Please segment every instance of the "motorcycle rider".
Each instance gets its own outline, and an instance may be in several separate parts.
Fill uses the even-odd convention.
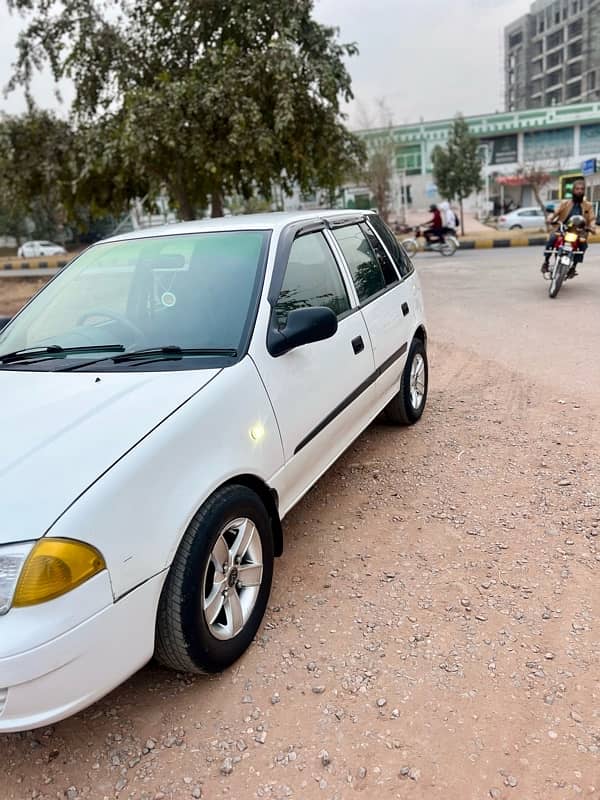
[[[436,204],[431,204],[429,210],[433,215],[431,219],[425,224],[423,232],[428,245],[430,245],[435,241],[444,241],[444,225],[440,211]]]
[[[585,182],[583,178],[576,180],[573,185],[571,199],[567,199],[562,202],[549,224],[567,223],[571,217],[580,216],[584,217],[586,230],[594,234],[595,217],[592,203],[585,199]],[[541,270],[544,275],[550,271],[549,260],[558,235],[555,230],[550,236],[545,246],[545,255]],[[574,265],[580,264],[583,260],[584,254],[587,247],[587,242],[580,242],[579,252],[575,254]],[[568,276],[573,278],[577,273],[574,266]]]

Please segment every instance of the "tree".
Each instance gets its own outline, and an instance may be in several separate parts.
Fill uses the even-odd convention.
[[[65,211],[63,200],[70,187],[74,136],[71,126],[51,112],[40,110],[32,105],[26,113],[19,115],[0,115],[0,195],[2,202],[0,221],[5,235],[14,236],[19,242],[33,229],[39,238],[65,239]]]
[[[438,187],[438,192],[449,200],[458,199],[460,207],[461,231],[464,236],[463,200],[473,192],[480,191],[482,187],[481,169],[482,165],[478,152],[479,142],[477,138],[470,133],[468,126],[462,115],[457,115],[450,131],[447,148],[437,146],[432,155],[434,179]]]
[[[103,140],[118,163],[121,187],[126,187],[131,174],[134,183],[145,180],[150,191],[158,192],[165,186],[184,219],[192,218],[211,199],[213,216],[222,214],[224,195],[236,193],[248,198],[257,192],[269,200],[275,183],[288,193],[296,183],[303,190],[335,188],[364,156],[363,144],[346,130],[340,102],[352,99],[351,81],[343,59],[356,54],[356,45],[338,43],[337,31],[312,19],[313,0],[178,0],[124,0],[111,4],[98,0],[65,0],[58,11],[50,0],[8,0],[9,7],[27,14],[30,20],[19,38],[15,72],[9,86],[29,85],[34,72],[48,62],[56,80],[71,79],[75,90],[74,110],[77,120],[91,126],[100,123],[111,138]],[[101,164],[97,159],[91,173],[99,177]]]
[[[392,132],[393,122],[392,115],[384,99],[380,98],[376,101],[377,109],[377,116],[375,121],[364,109],[361,109],[361,125],[365,130],[378,129],[367,135],[367,162],[362,177],[369,189],[376,207],[385,222],[388,222],[392,197],[392,183],[394,172],[394,159],[396,151]]]
[[[552,179],[551,175],[547,171],[535,164],[528,164],[521,167],[517,170],[517,174],[525,180],[532,188],[536,201],[542,212],[545,219],[547,217],[546,206],[541,197],[541,190],[550,183]],[[552,226],[546,221],[546,228],[549,230]]]

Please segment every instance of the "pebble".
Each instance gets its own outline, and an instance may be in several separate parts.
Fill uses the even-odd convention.
[[[505,780],[505,785],[514,788],[518,785],[518,781],[517,778],[511,775],[508,775]]]
[[[201,786],[197,785],[192,788],[191,795],[195,800],[199,800],[202,796],[202,791]]]
[[[324,693],[325,691],[325,686],[322,685],[312,686],[312,692],[315,694],[319,695]]]
[[[76,787],[74,786],[69,786],[65,792],[67,800],[75,800],[78,796],[78,791]]]
[[[264,744],[266,741],[267,735],[265,731],[261,731],[255,736],[255,740],[257,743]]]
[[[360,767],[358,771],[358,776],[360,779],[364,779],[366,777],[367,773],[367,769],[364,767]]]
[[[583,719],[581,715],[576,711],[575,710],[571,710],[570,715],[573,720],[578,723],[582,723]]]
[[[233,759],[230,757],[226,757],[223,762],[220,769],[221,774],[226,775],[230,775],[233,770]]]
[[[328,766],[331,762],[331,760],[328,751],[323,749],[319,754],[319,758],[321,762],[321,763],[324,767]]]
[[[492,787],[494,788],[490,788],[489,793],[490,797],[496,800],[501,797],[501,791],[497,788]]]
[[[125,788],[127,784],[127,779],[123,778],[120,778],[115,785],[115,790],[118,792]]]
[[[379,698],[377,701],[377,705],[379,708],[383,708],[387,703],[387,700],[384,698]]]
[[[553,730],[549,730],[548,733],[549,738],[553,739],[557,739],[558,738],[558,734],[557,732]]]
[[[271,700],[271,704],[274,705],[279,703],[280,701],[280,697],[279,693],[276,692],[272,695]]]

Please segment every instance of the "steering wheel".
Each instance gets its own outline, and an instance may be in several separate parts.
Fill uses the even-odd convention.
[[[144,333],[125,316],[111,310],[99,308],[97,309],[92,309],[83,313],[77,320],[77,326],[84,326],[87,320],[94,317],[99,317],[122,324],[129,332],[133,334],[135,340],[144,340]]]

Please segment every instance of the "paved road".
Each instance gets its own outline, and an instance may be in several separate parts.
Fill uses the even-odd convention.
[[[565,800],[600,797],[599,589],[600,569],[600,444],[598,370],[600,271],[593,254],[583,274],[552,302],[538,273],[538,252],[523,249],[466,253],[449,260],[426,255],[417,262],[427,296],[430,325],[431,391],[424,419],[410,430],[373,424],[285,520],[285,553],[278,562],[266,622],[249,652],[231,670],[209,679],[175,675],[151,664],[90,710],[48,729],[21,736],[0,736],[0,800],[75,798],[82,800],[259,800],[348,800],[352,797],[427,800]],[[107,659],[117,644],[106,642]]]
[[[583,397],[600,407],[600,249],[592,246],[578,277],[567,282],[556,299],[550,300],[547,294],[548,283],[540,275],[541,255],[537,248],[522,248],[481,251],[464,251],[449,259],[429,254],[418,254],[416,261],[426,295],[430,331],[433,338],[445,340],[475,351],[482,357],[496,361],[532,380],[538,381],[550,391],[560,391]]]

